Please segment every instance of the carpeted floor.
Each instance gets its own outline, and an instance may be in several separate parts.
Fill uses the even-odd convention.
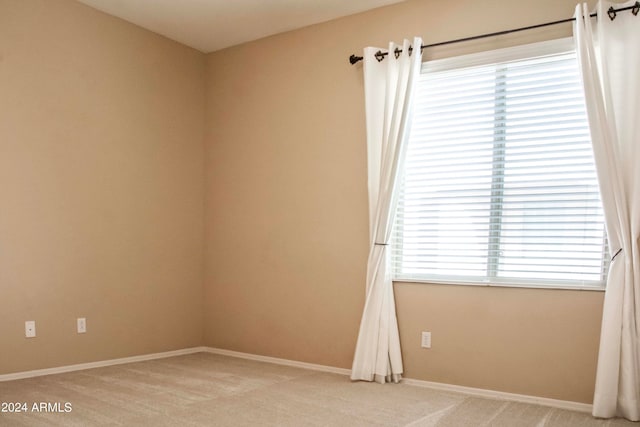
[[[623,420],[597,420],[586,414],[533,405],[492,400],[404,385],[385,386],[359,382],[353,383],[345,376],[324,373],[204,353],[0,383],[0,402],[27,402],[28,411],[24,413],[0,413],[0,426],[350,426],[537,426],[636,426],[640,425]],[[41,412],[32,410],[34,402],[38,405],[42,402],[51,404]]]

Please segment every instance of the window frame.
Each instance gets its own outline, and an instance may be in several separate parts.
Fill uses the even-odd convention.
[[[606,287],[607,274],[611,256],[606,245],[600,262],[608,264],[602,268],[603,277],[602,282],[554,279],[524,279],[502,278],[495,276],[491,277],[489,272],[491,263],[490,254],[493,240],[500,239],[500,235],[492,238],[490,233],[487,260],[487,277],[483,280],[477,277],[471,278],[464,276],[440,276],[436,275],[423,278],[418,278],[413,275],[399,275],[394,266],[391,267],[393,281],[405,283],[420,283],[467,286],[502,287],[569,290],[604,291]],[[540,56],[553,55],[565,52],[576,51],[573,37],[567,37],[524,45],[430,61],[423,62],[421,69],[421,74],[427,73],[449,71],[505,62],[531,59]],[[496,193],[496,200],[492,190],[491,205],[500,203],[499,199],[500,195]],[[496,168],[495,158],[491,167]]]

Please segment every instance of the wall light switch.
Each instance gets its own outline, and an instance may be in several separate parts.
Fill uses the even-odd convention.
[[[36,337],[36,326],[35,321],[26,321],[25,324],[25,337],[29,338]]]
[[[421,347],[424,348],[431,348],[431,332],[424,332],[423,330],[421,337]]]
[[[86,333],[86,318],[77,318],[77,333]]]

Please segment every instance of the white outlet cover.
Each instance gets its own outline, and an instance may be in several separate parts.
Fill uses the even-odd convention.
[[[426,348],[431,348],[431,332],[422,332],[421,339],[421,347]]]
[[[77,318],[77,333],[86,333],[86,318]]]
[[[25,324],[25,337],[27,338],[31,338],[36,337],[36,326],[35,321],[26,321]]]

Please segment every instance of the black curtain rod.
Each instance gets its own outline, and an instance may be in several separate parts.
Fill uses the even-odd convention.
[[[576,17],[529,26],[507,30],[468,37],[442,42],[425,45],[421,45],[421,50],[427,48],[435,47],[463,42],[476,40],[489,37],[503,35],[523,31],[561,24],[571,22],[576,20]],[[611,20],[615,20],[617,12],[631,10],[634,16],[637,16],[640,11],[640,1],[636,1],[635,5],[617,9],[610,7],[607,14]],[[353,65],[362,60],[364,57],[353,54],[349,58],[349,62]],[[379,51],[375,53],[375,58],[380,62],[390,53]],[[401,49],[396,48],[394,52],[396,59],[402,51]],[[592,13],[590,17],[596,17],[597,13]],[[412,50],[412,46],[408,49]]]

